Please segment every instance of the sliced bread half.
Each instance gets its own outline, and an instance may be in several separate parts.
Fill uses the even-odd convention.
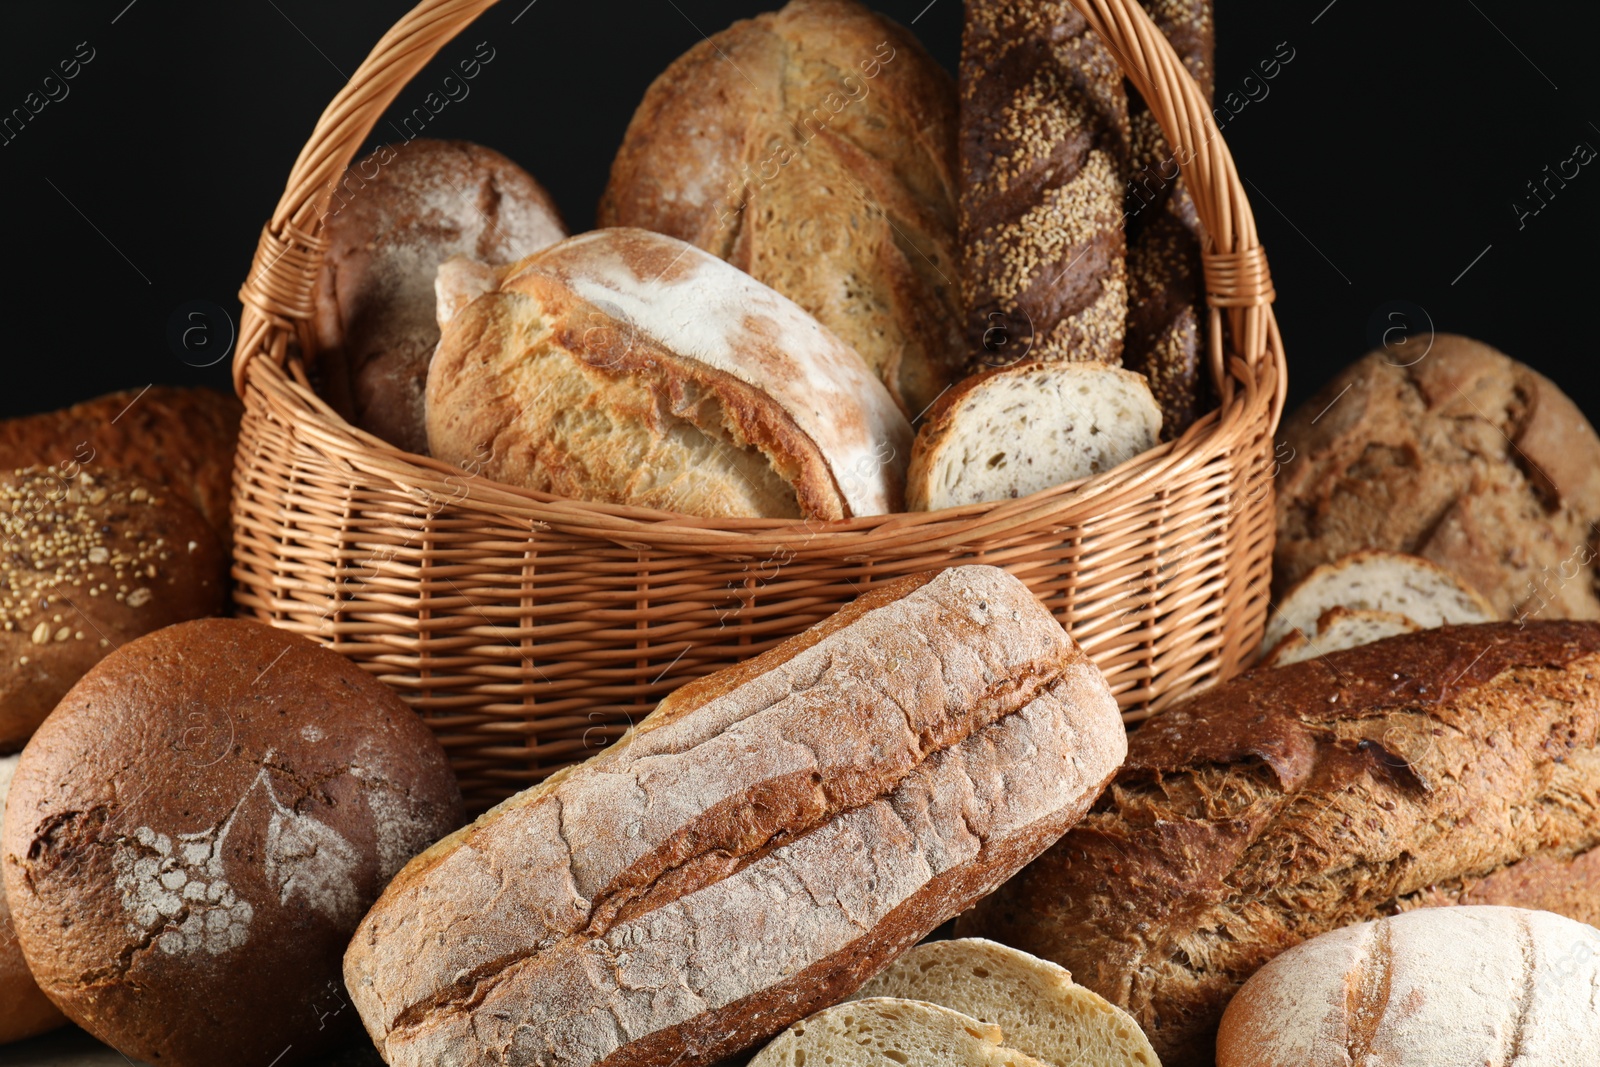
[[[911,950],[860,989],[856,997],[897,997],[931,1002],[1000,1027],[1004,1043],[1055,1067],[1160,1067],[1158,1057],[1134,1019],[1097,994],[1074,983],[1068,970],[1022,951],[980,937],[924,943]]]
[[[1019,497],[1104,472],[1158,444],[1162,414],[1143,376],[1099,363],[1028,362],[972,376],[949,391],[931,411],[912,447],[906,498],[909,510],[928,510]]]
[[[1273,667],[1282,666],[1380,640],[1389,637],[1421,630],[1422,626],[1407,616],[1393,612],[1347,609],[1341,605],[1326,610],[1318,620],[1313,637],[1300,630],[1293,630],[1270,651],[1262,662],[1264,666]]]
[[[1378,611],[1402,614],[1424,629],[1449,624],[1467,624],[1494,621],[1500,618],[1488,601],[1455,574],[1421,557],[1383,550],[1362,550],[1315,568],[1288,592],[1270,614],[1261,647],[1270,650],[1295,630],[1314,638],[1322,613],[1338,605],[1354,611]]]
[[[1049,1067],[1038,1060],[1002,1044],[1002,1028],[934,1004],[898,998],[878,997],[846,1002],[817,1013],[790,1026],[750,1061],[749,1067],[882,1067],[892,1064],[908,1067]]]

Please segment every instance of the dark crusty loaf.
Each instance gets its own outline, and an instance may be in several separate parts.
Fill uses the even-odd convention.
[[[794,0],[781,10],[738,23],[695,46],[654,81],[630,124],[598,213],[599,226],[638,226],[685,240],[724,258],[796,302],[858,351],[909,417],[916,418],[954,377],[963,361],[956,239],[954,84],[909,31],[851,0]]]
[[[315,292],[316,368],[322,390],[332,404],[358,426],[409,452],[426,453],[424,390],[429,361],[440,334],[435,319],[434,283],[438,265],[458,253],[488,264],[512,263],[566,236],[554,202],[532,176],[500,153],[469,142],[416,139],[397,148],[386,145],[349,167],[334,190],[324,227],[328,247]]]
[[[1120,361],[1127,309],[1123,176],[1128,160],[1128,102],[1119,65],[1070,0],[971,0],[966,6],[960,81],[960,229],[969,350],[980,367],[1011,361],[1020,348],[1014,338],[997,352],[993,332],[1031,328],[1031,358]]]
[[[1105,679],[1020,581],[992,567],[962,567],[890,582],[777,649],[679,689],[622,742],[508,801],[419,857],[396,879],[362,924],[345,958],[346,983],[371,1036],[394,1067],[497,1061],[560,1065],[698,1065],[750,1046],[850,992],[902,951],[1027,862],[1080,816],[1120,761],[1127,741]]]
[[[1206,320],[1200,258],[1202,230],[1193,200],[1179,172],[1178,157],[1143,98],[1129,88],[1131,153],[1128,195],[1128,323],[1123,365],[1146,376],[1163,412],[1163,439],[1179,437],[1200,413],[1209,389],[1203,366]],[[1165,34],[1208,101],[1212,97],[1214,81],[1214,19],[1211,0],[1141,0],[1156,25]],[[1194,153],[1200,145],[1190,143],[1184,149]]]
[[[1274,558],[1275,586],[1280,593],[1318,566],[1363,548],[1380,548],[1423,556],[1453,572],[1484,595],[1503,618],[1600,618],[1595,523],[1600,520],[1600,439],[1578,408],[1548,379],[1481,342],[1441,334],[1431,341],[1415,337],[1402,350],[1373,352],[1342,372],[1284,422],[1283,439],[1293,451],[1277,478],[1278,533]]]
[[[97,665],[64,699],[23,753],[8,801],[0,847],[5,889],[23,952],[39,984],[73,1021],[135,1060],[181,1067],[218,1064],[286,1065],[303,1061],[358,1033],[354,1012],[339,982],[339,959],[357,922],[390,877],[415,854],[460,824],[463,805],[445,754],[425,724],[393,691],[339,655],[282,630],[243,620],[207,619],[173,626],[131,642]]]
[[[959,926],[961,932],[989,936],[1057,961],[1079,981],[1135,1015],[1168,1067],[1207,1065],[1222,1009],[1242,981],[1279,952],[1325,931],[1423,904],[1490,901],[1558,911],[1591,925],[1600,919],[1594,852],[1600,833],[1600,623],[1547,622],[1450,627],[1400,636],[1301,663],[1249,673],[1171,708],[1131,736],[1128,762],[1089,817]]]
[[[66,692],[94,664],[132,638],[178,622],[223,612],[227,602],[228,559],[215,532],[177,492],[120,471],[83,472],[68,480],[55,468],[32,468],[0,476],[0,753],[19,749]]]
[[[0,1045],[20,1040],[66,1024],[66,1019],[42,993],[33,979],[16,938],[2,884],[0,887]],[[20,756],[0,757],[0,815],[4,812],[5,800]]]
[[[231,541],[230,510],[233,461],[243,407],[235,396],[210,389],[152,386],[146,389],[116,392],[60,410],[0,421],[0,472],[35,466],[51,466],[68,480],[81,471],[124,470],[171,490],[198,510],[226,543]]]

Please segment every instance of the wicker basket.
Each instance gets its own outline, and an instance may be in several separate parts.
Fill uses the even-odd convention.
[[[678,685],[760,651],[830,614],[875,581],[963,560],[1003,565],[1030,585],[1103,669],[1131,722],[1180,694],[1235,673],[1259,639],[1265,621],[1273,531],[1271,438],[1283,405],[1285,374],[1269,279],[1249,204],[1206,103],[1172,50],[1134,0],[1074,0],[1112,47],[1174,144],[1199,146],[1184,171],[1212,245],[1205,256],[1211,370],[1223,403],[1180,438],[1101,476],[1004,503],[832,523],[715,520],[562,499],[495,484],[439,462],[401,452],[346,423],[311,390],[302,360],[322,251],[319,223],[331,187],[403,85],[493,0],[424,0],[384,37],[324,113],[291,173],[241,292],[244,310],[233,376],[246,409],[235,473],[235,574],[240,612],[304,634],[352,658],[391,685],[425,716],[450,753],[470,805],[479,809],[604,746]]]

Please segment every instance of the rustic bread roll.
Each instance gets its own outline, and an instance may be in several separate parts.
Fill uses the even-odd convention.
[[[168,490],[194,507],[211,524],[225,545],[231,542],[230,507],[233,463],[243,406],[235,396],[210,389],[151,386],[146,389],[117,392],[55,411],[0,421],[0,472],[32,467],[53,467],[65,482],[83,474],[119,468]]]
[[[1161,1067],[1158,1058],[1132,1018],[1091,991],[1073,983],[1070,972],[1052,963],[985,939],[967,938],[926,942],[910,950],[859,989],[851,998],[892,997],[930,1002],[1000,1027],[1004,1043],[1054,1067]]]
[[[896,955],[1005,879],[1076,820],[1120,761],[1126,742],[1116,704],[1102,676],[1021,582],[996,568],[968,566],[902,579],[871,590],[836,615],[761,656],[680,688],[627,737],[591,760],[513,798],[419,857],[398,877],[364,921],[345,958],[346,984],[369,1032],[391,1066],[475,1061],[493,1054],[557,1065],[673,1063],[693,1067],[751,1046],[850,992]]]
[[[131,1057],[173,1065],[297,1062],[348,1036],[355,1020],[339,981],[339,957],[362,914],[389,878],[415,853],[460,823],[462,802],[444,755],[426,726],[392,691],[338,655],[291,634],[250,622],[212,618],[168,628],[125,645],[90,671],[62,702],[24,752],[6,810],[3,839],[4,882],[21,946],[40,986],[74,1022]]]
[[[851,0],[793,0],[781,10],[736,23],[685,53],[651,85],[630,124],[598,212],[599,226],[639,227],[675,236],[721,257],[798,303],[859,353],[907,415],[915,419],[957,375],[963,355],[955,230],[955,90],[951,80],[907,30]]]
[[[82,472],[70,480],[55,468],[31,468],[0,477],[0,751],[18,750],[68,690],[92,666],[127,640],[171,624],[225,611],[227,600],[228,560],[212,528],[174,491],[119,471]]]
[[[1394,1064],[1409,1067],[1458,1067],[1469,1064],[1563,1067],[1600,1063],[1600,930],[1547,912],[1495,907],[1465,907],[1411,912],[1329,932],[1293,948],[1268,963],[1247,982],[1226,1009],[1217,1043],[1217,1067],[1348,1067],[1353,1064]]]
[[[16,938],[4,892],[0,886],[0,1045],[21,1040],[64,1025],[67,1021],[39,989],[33,979]],[[0,757],[0,815],[4,812],[6,798],[20,756]]]
[[[1425,628],[1404,614],[1366,609],[1351,610],[1341,606],[1334,606],[1324,611],[1316,621],[1314,634],[1301,629],[1293,629],[1275,645],[1261,661],[1262,666],[1282,666],[1405,633],[1413,633]]]
[[[1123,365],[1146,376],[1163,412],[1163,440],[1177,439],[1199,416],[1211,393],[1204,366],[1207,320],[1200,255],[1204,234],[1189,190],[1181,177],[1178,157],[1143,98],[1128,87],[1131,149],[1130,176],[1126,199],[1127,223],[1128,319]],[[1210,0],[1141,0],[1154,22],[1167,38],[1209,102],[1214,84],[1214,16]],[[1203,132],[1196,130],[1184,148],[1187,157],[1198,151]]]
[[[1027,355],[1034,359],[1121,362],[1127,313],[1124,173],[1128,160],[1128,102],[1119,65],[1070,0],[970,0],[966,5],[960,80],[960,235],[969,350],[976,354],[974,369],[1011,359],[1012,345],[995,352],[995,327],[1031,330]]]
[[[922,425],[913,445],[907,479],[907,510],[929,510],[1018,497],[1107,471],[1157,445],[1162,414],[1142,376],[1098,363],[1047,363],[1031,361],[970,377],[945,394]]]
[[[1281,590],[1300,580],[1313,568],[1365,547],[1420,554],[1451,571],[1484,595],[1501,618],[1600,618],[1593,525],[1600,517],[1600,439],[1575,405],[1551,381],[1484,344],[1461,337],[1438,335],[1422,357],[1378,351],[1351,365],[1285,422],[1284,439],[1296,452],[1277,478],[1278,535],[1274,559],[1275,585]]]
[[[1407,617],[1423,628],[1494,621],[1499,617],[1485,597],[1452,572],[1420,557],[1380,550],[1363,550],[1313,569],[1283,596],[1268,619],[1261,647],[1269,650],[1295,632],[1313,635],[1323,614],[1334,607],[1397,613]]]
[[[317,281],[314,324],[322,389],[332,404],[358,426],[409,452],[427,451],[424,392],[429,362],[440,335],[434,320],[433,284],[440,262],[461,253],[490,264],[509,264],[562,239],[567,233],[552,199],[528,173],[498,152],[469,142],[416,139],[397,147],[387,144],[351,166],[335,186],[325,219],[326,256]]]
[[[559,495],[704,515],[838,519],[899,509],[911,429],[883,387],[854,353],[795,304],[714,256],[673,238],[626,228],[585,233],[530,257],[503,274],[498,289],[471,302],[449,320],[428,379],[428,431],[433,455],[501,481]]]
[[[888,997],[877,997],[837,1005],[791,1025],[750,1062],[749,1067],[804,1067],[822,1064],[831,1067],[881,1067],[887,1061],[907,1067],[1048,1067],[1039,1061],[1004,1045],[1001,1029],[935,1004]]]
[[[1564,912],[1584,923],[1600,920],[1596,856],[1600,821],[1600,623],[1539,622],[1450,627],[1401,636],[1289,666],[1249,673],[1171,707],[1131,735],[1128,762],[1093,812],[1041,858],[958,925],[958,933],[989,936],[1070,968],[1076,980],[1133,1014],[1167,1067],[1206,1065],[1222,1009],[1243,981],[1271,957],[1319,933],[1425,903],[1484,899]]]

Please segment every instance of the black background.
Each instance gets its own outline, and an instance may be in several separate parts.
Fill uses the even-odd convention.
[[[1219,0],[1218,99],[1244,100],[1245,79],[1285,44],[1294,56],[1225,126],[1272,261],[1296,402],[1396,324],[1476,335],[1554,377],[1592,417],[1600,414],[1600,383],[1591,368],[1595,274],[1591,258],[1600,221],[1600,162],[1587,167],[1539,212],[1519,221],[1514,202],[1529,199],[1524,184],[1569,158],[1580,141],[1600,148],[1600,71],[1591,56],[1600,14],[1592,5],[1515,3],[1510,0]],[[404,2],[98,0],[9,6],[0,40],[0,115],[11,112],[86,41],[95,58],[0,153],[5,226],[7,351],[0,416],[48,409],[114,389],[156,382],[229,384],[228,361],[196,370],[168,343],[169,321],[195,300],[238,314],[237,293],[263,223],[318,115],[379,36],[407,9]],[[734,19],[777,5],[777,0],[505,0],[452,44],[400,97],[407,112],[481,41],[495,50],[467,98],[447,106],[425,135],[474,139],[507,152],[551,188],[574,231],[587,228],[624,128],[645,87],[673,57]],[[938,58],[953,69],[959,42],[960,0],[877,0],[873,5],[914,28]],[[376,139],[399,139],[381,123]]]

